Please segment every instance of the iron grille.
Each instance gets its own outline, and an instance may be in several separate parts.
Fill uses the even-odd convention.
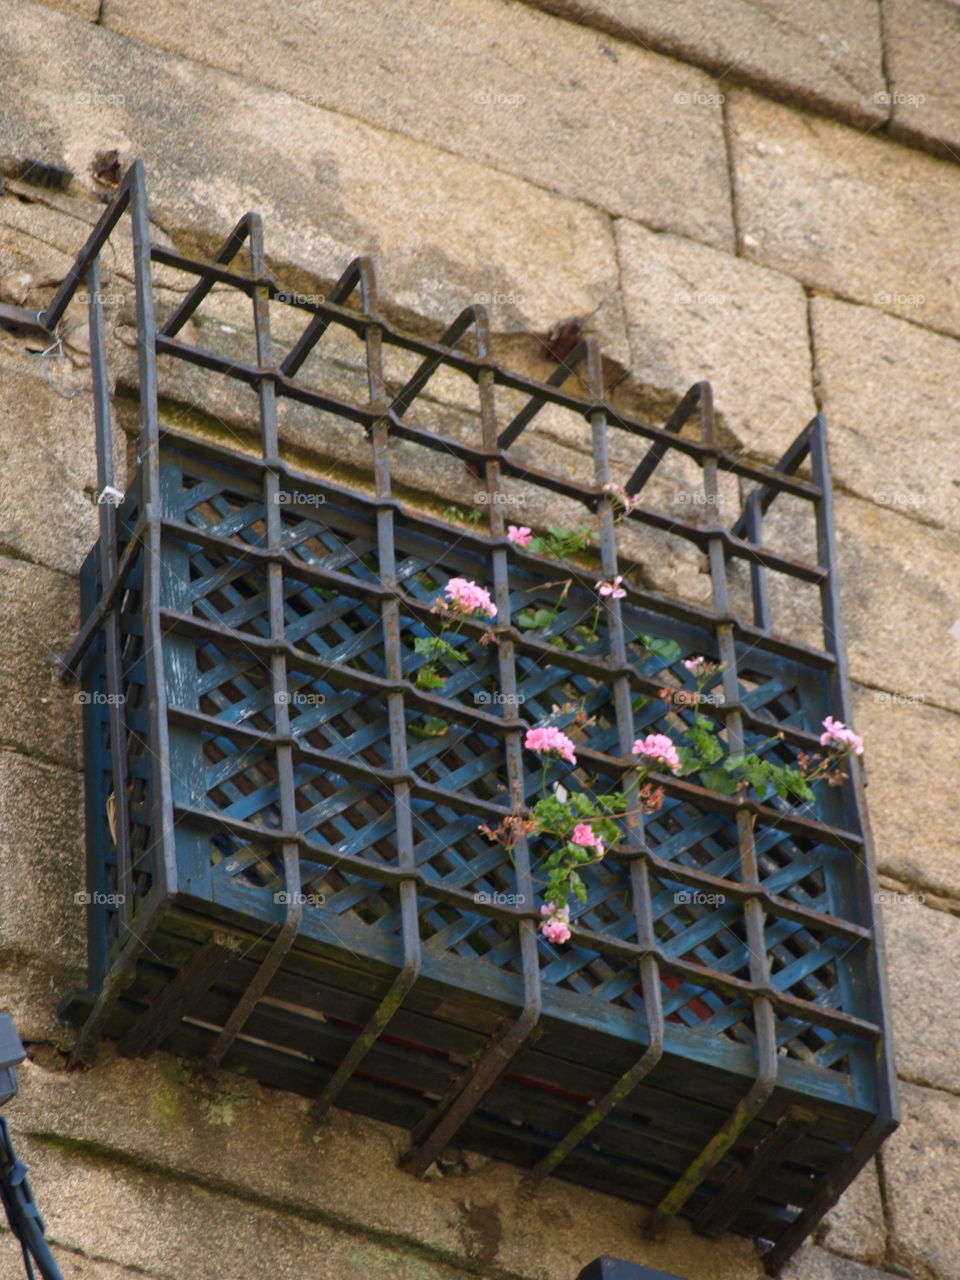
[[[588,899],[574,914],[570,944],[556,947],[537,932],[538,852],[521,838],[510,857],[483,833],[536,795],[540,765],[522,748],[525,727],[549,722],[576,736],[579,785],[629,786],[633,737],[666,728],[663,686],[691,687],[683,659],[699,654],[718,664],[717,698],[704,706],[730,745],[785,763],[816,749],[824,715],[849,716],[824,418],[816,416],[773,469],[753,465],[720,447],[708,383],[694,385],[662,428],[614,411],[604,395],[602,358],[592,338],[580,342],[545,383],[504,370],[492,357],[484,309],[469,307],[436,343],[405,334],[379,314],[371,263],[357,259],[323,301],[284,292],[267,271],[260,218],[248,214],[209,262],[150,244],[142,167],[135,163],[52,304],[40,318],[7,307],[3,321],[53,331],[81,282],[88,290],[99,471],[101,537],[82,571],[82,629],[62,669],[83,679],[90,893],[90,991],[71,998],[66,1012],[82,1026],[74,1058],[87,1061],[101,1035],[118,1039],[122,1053],[144,1055],[160,1045],[316,1098],[317,1118],[334,1102],[411,1129],[410,1170],[421,1173],[451,1142],[648,1205],[652,1232],[681,1212],[708,1234],[730,1229],[767,1241],[766,1266],[773,1275],[895,1126],[895,1104],[861,772],[802,806],[752,791],[725,794],[670,773],[653,775],[666,796],[659,812],[622,822],[620,844],[584,873]],[[137,467],[121,500],[116,486],[98,257],[113,228],[128,211],[134,236],[141,414]],[[260,456],[194,439],[160,422],[156,357],[173,357],[250,386],[259,398]],[[713,593],[709,609],[637,587],[606,601],[588,643],[569,642],[604,579],[618,575],[618,537],[626,526],[672,536],[706,556]],[[503,496],[513,481],[579,504],[598,528],[599,568],[531,553],[506,538]],[[286,398],[367,433],[372,485],[347,484],[293,467],[281,450],[277,406]],[[482,478],[484,529],[397,500],[390,481],[394,441],[450,454]],[[440,692],[416,685],[437,593],[455,575],[492,585],[496,622],[466,621],[470,663],[449,665]],[[576,413],[593,452],[592,484],[549,473],[516,452],[523,433],[551,405]],[[181,333],[216,283],[250,298],[257,346],[252,363],[186,341]],[[367,402],[350,401],[297,376],[319,342],[340,329],[359,336],[366,351]],[[451,370],[470,378],[478,400],[479,438],[428,429],[415,420],[431,377]],[[696,467],[710,520],[682,520],[640,499],[664,458],[682,457]],[[823,640],[820,648],[774,632],[768,588],[772,575],[816,589]],[[765,517],[790,500],[807,516],[817,554],[807,561],[764,544]],[[151,262],[189,273],[196,284],[160,325],[155,322]],[[281,304],[306,313],[302,336],[281,356],[271,340],[271,309]],[[388,351],[417,356],[418,369],[398,388],[383,373]],[[714,505],[727,476],[744,495],[737,519],[723,524]],[[611,477],[612,439],[639,445],[631,474]],[[750,621],[731,606],[730,583],[739,574],[750,588]],[[627,520],[616,522],[612,478],[631,496]],[[516,626],[518,611],[545,609],[543,627]],[[586,364],[584,394],[568,391],[564,379]],[[509,419],[498,423],[498,393],[515,397]]]

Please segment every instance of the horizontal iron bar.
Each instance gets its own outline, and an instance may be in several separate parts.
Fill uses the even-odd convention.
[[[223,721],[217,717],[176,705],[170,705],[167,712],[173,722],[245,743],[273,748],[287,745],[296,759],[323,766],[343,776],[366,782],[379,789],[405,781],[415,794],[457,811],[497,820],[509,815],[512,809],[457,791],[449,790],[423,781],[413,769],[400,771],[380,766],[371,766],[352,757],[342,757],[333,752],[313,747],[295,734],[288,735],[257,730],[243,724]]]
[[[601,489],[583,487],[511,459],[506,453],[466,444],[453,438],[403,422],[391,412],[352,403],[303,387],[274,367],[265,368],[236,361],[159,334],[156,342],[158,353],[178,356],[191,363],[256,386],[265,378],[273,379],[279,394],[356,422],[369,431],[388,417],[391,424],[391,434],[434,451],[451,455],[477,467],[490,460],[499,461],[503,473],[570,498],[594,510],[604,495]],[[808,582],[818,583],[825,577],[826,569],[786,557],[733,536],[724,526],[703,526],[675,519],[651,508],[633,508],[629,515],[630,519],[690,541],[702,551],[707,551],[711,539],[722,537],[728,555],[742,558]]]
[[[498,735],[530,727],[524,720],[497,716],[421,690],[408,680],[392,681],[329,659],[323,659],[298,649],[287,640],[277,641],[238,631],[221,624],[163,607],[159,615],[167,630],[249,650],[253,654],[284,653],[298,668],[316,672],[334,686],[384,697],[390,692],[403,692],[415,709]],[[731,816],[743,810],[756,814],[758,823],[853,852],[862,845],[862,838],[853,832],[830,827],[816,820],[778,810],[740,795],[722,795],[709,789],[673,776],[651,772],[649,776],[669,794],[689,801],[702,809]],[[606,775],[617,777],[630,762],[578,744],[580,762]]]
[[[801,643],[780,638],[745,622],[734,614],[724,618],[700,608],[648,590],[637,590],[630,587],[627,599],[638,607],[654,613],[661,613],[676,621],[712,630],[718,621],[730,621],[738,637],[750,645],[788,659],[832,671],[837,663],[835,655]],[[337,497],[345,502],[377,507],[388,505],[405,517],[410,515],[400,500],[379,498],[297,470],[279,459],[266,460],[252,456],[240,457],[230,449],[164,430],[163,445],[188,454],[213,456],[234,468],[239,464],[253,471],[266,469],[276,470],[290,486]],[[497,540],[428,515],[417,512],[417,523],[436,530],[446,537],[455,530],[458,542],[475,550],[483,551],[500,544]],[[513,553],[520,564],[527,562],[539,571],[545,566],[559,563],[513,547]],[[585,585],[593,580],[593,574],[571,565],[564,565],[565,571]],[[583,499],[583,493],[578,490],[576,495]]]
[[[751,885],[714,875],[658,856],[655,850],[641,850],[619,845],[607,845],[608,852],[620,857],[640,859],[646,862],[655,876],[666,877],[699,889],[708,889],[739,903],[754,899],[764,903],[769,913],[806,926],[815,931],[829,933],[853,942],[874,942],[873,929],[804,906],[770,891],[762,883]]]
[[[256,729],[172,704],[167,710],[171,721],[200,731],[227,737],[240,743],[274,748],[280,745],[289,746],[298,760],[325,766],[332,771],[380,788],[405,780],[415,794],[457,811],[491,819],[502,819],[513,811],[508,807],[423,782],[414,770],[398,771],[370,765],[313,747],[295,735],[288,736]],[[639,858],[647,862],[653,872],[706,891],[715,891],[736,902],[758,899],[766,904],[770,914],[789,919],[819,932],[827,932],[854,942],[870,942],[874,938],[871,929],[803,906],[767,890],[762,884],[750,886],[659,857],[654,851],[609,845],[608,852],[622,858]]]
[[[346,326],[360,336],[373,324],[379,328],[388,342],[429,358],[435,358],[476,380],[484,371],[492,371],[498,384],[523,393],[534,399],[568,408],[586,417],[600,407],[607,413],[609,425],[639,436],[700,461],[715,457],[721,469],[803,498],[813,499],[822,495],[818,486],[766,468],[749,465],[722,450],[708,446],[699,441],[684,439],[667,430],[622,417],[611,407],[588,396],[580,396],[507,370],[490,358],[483,358],[400,332],[381,316],[364,314],[330,302],[302,302],[286,300],[288,304],[317,315],[328,315],[332,322]],[[286,292],[271,275],[254,276],[232,271],[216,263],[193,260],[159,245],[153,245],[152,258],[166,265],[232,285],[252,296],[258,287],[267,287],[273,295]],[[164,340],[164,353],[178,355],[190,350],[194,357],[203,350]],[[256,370],[256,377],[271,376],[282,380],[285,376],[279,368],[273,370]],[[243,369],[242,380],[250,380],[254,366],[236,366]],[[216,359],[213,352],[201,352],[209,359]],[[357,411],[362,406],[350,405]]]
[[[52,337],[51,333],[45,326],[43,322],[43,313],[26,308],[5,303],[0,303],[0,328],[22,331],[44,338]]]
[[[810,1003],[772,986],[767,987],[670,956],[658,946],[646,947],[582,927],[575,921],[571,923],[572,943],[629,963],[651,954],[663,971],[690,984],[714,990],[733,999],[748,1001],[759,997],[768,998],[780,1016],[831,1030],[839,1034],[875,1042],[883,1036],[881,1028],[865,1019]],[[174,811],[180,818],[239,835],[249,843],[279,849],[286,843],[297,843],[302,854],[315,861],[327,861],[361,877],[378,882],[385,887],[397,888],[405,881],[414,880],[424,895],[466,910],[507,923],[540,918],[539,911],[477,901],[470,891],[451,888],[418,872],[414,874],[383,863],[373,863],[359,855],[345,853],[329,845],[312,841],[298,831],[282,831],[175,802]]]
[[[247,559],[261,564],[282,563],[297,578],[336,590],[355,599],[381,601],[396,598],[405,611],[426,620],[432,615],[433,607],[403,592],[300,560],[288,550],[274,552],[263,546],[237,543],[234,539],[165,516],[162,520],[163,529],[179,538],[233,557],[238,565]],[[607,659],[560,650],[513,627],[490,626],[468,618],[461,621],[463,626],[478,637],[492,630],[497,636],[509,636],[516,648],[533,657],[550,659],[551,664],[592,677],[603,683],[616,676],[626,677],[637,690],[654,698],[664,686],[664,681],[645,676],[630,664],[615,668]],[[820,744],[818,735],[779,724],[756,714],[742,704],[725,702],[717,705],[710,703],[697,704],[699,711],[719,721],[732,709],[740,710],[746,722],[758,732],[775,731],[786,741],[802,748],[814,749]],[[588,584],[593,576],[572,571],[571,576],[594,595]],[[383,501],[361,495],[359,499],[374,507],[384,506]],[[490,539],[491,546],[507,543],[505,539]]]
[[[527,728],[528,724],[516,718],[500,717],[423,691],[407,680],[394,681],[299,650],[287,640],[275,640],[237,631],[224,625],[162,607],[159,614],[167,630],[248,650],[253,655],[283,654],[299,669],[316,672],[327,682],[336,687],[383,697],[392,692],[403,692],[413,709],[434,714],[442,718],[469,723],[471,727],[496,733]]]

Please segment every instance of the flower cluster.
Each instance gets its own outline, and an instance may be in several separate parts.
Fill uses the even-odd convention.
[[[629,495],[625,488],[613,482],[607,482],[604,486],[604,491],[610,494],[620,506],[624,515],[629,514],[640,502],[639,495]]]
[[[543,756],[562,758],[572,765],[576,764],[575,750],[573,741],[559,729],[553,726],[537,728],[530,728],[525,735],[524,747]]]
[[[546,902],[541,907],[541,914],[544,918],[540,926],[543,936],[549,941],[556,944],[561,944],[567,942],[571,936],[569,908],[567,904],[558,905],[551,902]]]
[[[651,762],[648,767],[659,766],[670,769],[674,774],[680,773],[681,763],[676,747],[670,737],[664,734],[649,734],[643,739],[637,739],[632,748],[632,755],[643,757]]]
[[[592,848],[597,859],[602,859],[604,855],[604,846],[602,838],[595,833],[591,825],[587,823],[578,823],[570,835],[571,842],[587,848]]]
[[[508,537],[510,541],[521,548],[527,548],[533,538],[533,533],[531,528],[524,526],[508,525]]]
[[[467,615],[481,614],[491,618],[496,615],[497,610],[487,590],[470,580],[463,578],[452,578],[447,582],[444,592],[447,603],[460,613]]]
[[[827,747],[832,751],[842,754],[853,754],[860,756],[863,752],[863,739],[841,722],[828,715],[823,722],[824,731],[819,738],[820,745]]]

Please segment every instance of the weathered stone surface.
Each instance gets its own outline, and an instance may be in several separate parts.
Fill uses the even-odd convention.
[[[79,759],[79,708],[74,701],[76,691],[61,684],[53,655],[65,653],[78,628],[78,591],[75,579],[23,562],[0,556],[0,607],[4,615],[4,625],[0,632],[0,744],[76,767]]]
[[[890,83],[891,133],[956,160],[960,151],[960,79],[957,75],[957,47],[960,40],[960,10],[954,0],[882,0],[885,61]]]
[[[265,214],[268,253],[298,289],[317,289],[317,280],[337,279],[353,256],[369,252],[378,263],[382,296],[398,307],[448,320],[481,295],[497,297],[496,327],[544,332],[561,316],[588,312],[607,300],[593,320],[612,354],[623,353],[614,247],[606,216],[507,175],[206,68],[19,0],[5,0],[0,7],[2,76],[23,86],[11,103],[0,137],[0,153],[35,154],[85,175],[96,152],[116,146],[125,161],[140,155],[145,162],[153,214],[183,248],[212,247],[249,207]],[[76,92],[99,95],[90,109],[75,109]],[[50,85],[44,68],[57,64],[58,80]]]
[[[491,166],[598,207],[726,247],[732,246],[732,227],[720,98],[712,78],[626,42],[612,41],[503,0],[404,0],[372,9],[361,0],[348,0],[318,26],[295,0],[273,5],[270,24],[259,23],[257,7],[221,1],[201,6],[188,24],[177,7],[137,0],[107,0],[104,24],[136,39],[286,91],[302,103],[344,113]],[[238,20],[257,24],[258,39],[239,42],[232,37]]]
[[[76,378],[65,356],[51,365],[40,365],[34,357],[0,354],[0,463],[5,477],[0,492],[0,545],[8,552],[67,573],[76,573],[98,536],[97,483],[92,397],[86,390],[68,399],[56,388],[62,380]],[[39,375],[49,367],[50,381]]]
[[[952,656],[960,650],[960,620],[957,613],[960,596],[960,536],[922,525],[892,510],[840,495],[835,506],[838,531],[838,562],[851,673],[860,683],[886,687],[956,710],[960,708],[960,664]],[[905,640],[904,623],[909,618],[909,637]]]
[[[37,1042],[67,1046],[72,1045],[76,1033],[59,1022],[57,1011],[64,997],[72,987],[71,978],[61,969],[49,969],[39,959],[18,954],[16,961],[0,965],[0,1011],[9,1012],[24,1043]],[[73,985],[86,986],[86,975],[78,969]]]
[[[944,966],[944,957],[960,955],[960,918],[924,905],[922,892],[879,889],[886,940],[887,962],[898,1075],[915,1083],[960,1092],[960,1064],[957,1060],[957,1046],[960,1041],[960,989],[953,966]]]
[[[708,378],[712,383],[719,425],[727,427],[743,450],[775,460],[817,411],[812,395],[806,300],[801,286],[779,274],[679,237],[655,233],[626,220],[617,222],[616,230],[631,351],[631,374],[677,399],[695,382]]]
[[[865,0],[810,0],[787,11],[763,8],[746,0],[676,0],[667,6],[654,0],[623,0],[615,6],[596,0],[526,0],[554,13],[705,67],[727,81],[749,83],[776,96],[807,103],[860,124],[870,124],[886,118],[879,17],[876,7]]]
[[[806,284],[861,301],[943,331],[960,333],[960,167],[829,121],[807,116],[749,93],[731,92],[727,105],[734,165],[738,232],[744,255],[794,276]]]
[[[960,1169],[956,1154],[960,1144],[960,1099],[952,1095],[907,1084],[901,1088],[902,1124],[885,1144],[882,1164],[890,1226],[891,1260],[912,1270],[916,1276],[948,1280],[957,1274],[957,1242],[960,1238]]]
[[[0,948],[10,959],[31,955],[46,968],[79,972],[85,961],[85,908],[74,899],[85,891],[82,794],[79,776],[69,771],[37,762],[10,751],[0,753]]]
[[[39,2],[47,7],[61,10],[75,17],[96,23],[100,12],[101,0],[39,0]]]
[[[815,1246],[805,1246],[792,1259],[781,1274],[781,1280],[890,1280],[891,1272],[862,1265],[858,1262]]]
[[[955,780],[960,774],[960,715],[923,703],[915,693],[857,688],[854,699],[856,728],[865,738],[865,754],[868,782],[867,794],[879,870],[899,880],[949,897],[960,898],[960,843],[953,815],[956,790]],[[943,653],[955,652],[951,642]]]
[[[321,1280],[466,1280],[466,1272],[410,1249],[399,1249],[357,1233],[341,1232],[317,1221],[297,1217],[184,1182],[117,1165],[27,1137],[16,1136],[19,1154],[29,1163],[35,1186],[42,1188],[46,1232],[53,1241],[112,1262],[181,1280],[261,1280],[266,1270],[279,1280],[302,1280],[307,1258],[310,1276]]]
[[[65,1280],[137,1280],[151,1280],[151,1276],[140,1271],[98,1260],[54,1246],[52,1252]],[[0,1233],[0,1280],[23,1280],[24,1274],[23,1258],[19,1246],[9,1231],[3,1229]]]
[[[837,1205],[827,1214],[817,1235],[818,1242],[825,1247],[863,1263],[878,1263],[883,1260],[886,1246],[886,1229],[876,1164],[872,1160],[844,1193]],[[802,1266],[797,1265],[798,1277],[803,1275]],[[815,1268],[811,1274],[811,1280],[816,1274]]]
[[[497,1268],[496,1273],[541,1280],[574,1274],[590,1260],[605,1252],[673,1272],[719,1280],[757,1280],[763,1274],[749,1241],[731,1237],[709,1242],[678,1222],[665,1242],[649,1245],[638,1233],[638,1213],[618,1200],[551,1179],[534,1196],[521,1188],[521,1171],[491,1160],[462,1175],[421,1182],[401,1171],[395,1162],[409,1141],[402,1131],[337,1110],[318,1131],[310,1125],[306,1100],[267,1089],[228,1071],[206,1086],[164,1054],[144,1062],[119,1059],[107,1050],[96,1070],[77,1075],[25,1063],[16,1119],[20,1130],[30,1134],[58,1133],[66,1139],[125,1154],[130,1162],[173,1171],[232,1195],[265,1198],[305,1218],[318,1217],[331,1226],[369,1233],[370,1237],[423,1248],[428,1256],[469,1259],[472,1268]],[[72,1224],[69,1237],[58,1227],[55,1237],[83,1249],[93,1225]],[[139,1263],[149,1268],[169,1226],[164,1219],[155,1230],[157,1246],[145,1241]],[[111,1238],[97,1252],[123,1261]],[[166,1242],[172,1256],[162,1273],[175,1276],[176,1245]],[[244,1277],[225,1265],[217,1276]],[[60,1197],[44,1183],[45,1194],[51,1201]],[[85,1163],[76,1180],[86,1186]],[[216,1215],[219,1199],[204,1211]],[[128,1195],[125,1182],[117,1194]]]
[[[933,523],[960,528],[960,446],[953,426],[954,400],[950,390],[960,382],[960,342],[867,308],[819,297],[810,302],[815,354],[822,404],[828,418],[831,462],[835,481],[880,504]]]

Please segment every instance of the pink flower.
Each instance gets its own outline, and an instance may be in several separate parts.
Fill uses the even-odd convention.
[[[621,586],[623,576],[617,575],[611,583],[603,580],[596,582],[596,589],[600,596],[606,597],[608,596],[617,599],[625,597],[626,593]]]
[[[541,913],[545,918],[541,923],[541,933],[549,941],[558,945],[567,942],[572,934],[569,925],[569,907],[565,905],[558,907],[552,903],[546,903],[541,906]]]
[[[682,665],[688,670],[695,673],[704,663],[704,658],[698,655],[683,660]]]
[[[605,491],[615,497],[621,504],[624,508],[626,512],[630,512],[639,502],[639,497],[629,495],[625,488],[613,482],[608,482],[603,485]]]
[[[533,536],[531,527],[510,525],[508,528],[508,537],[511,542],[522,548],[526,548],[531,541]]]
[[[537,753],[558,757],[568,761],[571,765],[576,765],[575,745],[570,738],[557,728],[552,726],[528,729],[525,737],[524,746],[528,749]]]
[[[667,735],[661,734],[649,734],[646,738],[636,740],[632,749],[632,754],[646,757],[653,763],[669,768],[675,774],[680,772],[681,764],[675,745]]]
[[[604,854],[604,846],[601,838],[595,834],[591,826],[585,822],[575,825],[570,837],[571,842],[586,847],[594,847],[597,858],[602,858]]]
[[[845,754],[852,753],[859,756],[863,754],[863,739],[848,728],[841,722],[828,715],[823,722],[824,731],[819,740],[821,745]]]
[[[445,592],[448,601],[457,611],[469,615],[476,613],[481,613],[489,617],[495,617],[497,610],[488,592],[472,581],[462,578],[451,578],[446,585]]]

